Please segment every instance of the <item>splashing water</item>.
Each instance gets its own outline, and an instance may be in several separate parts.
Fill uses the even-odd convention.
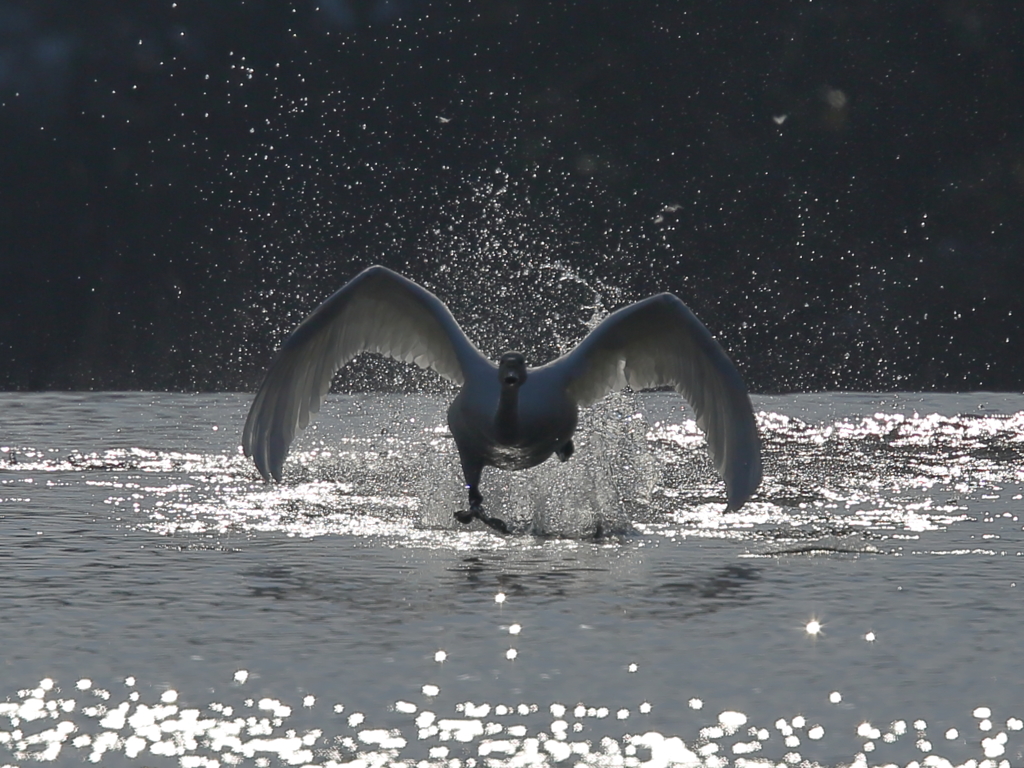
[[[575,441],[577,449],[572,459],[564,463],[552,460],[530,470],[519,472],[485,470],[483,487],[488,514],[507,520],[514,534],[524,532],[540,536],[584,537],[626,533],[630,530],[631,511],[648,505],[657,474],[653,459],[646,448],[647,425],[636,398],[621,393],[582,413]],[[427,471],[421,476],[422,523],[429,527],[453,528],[459,525],[452,520],[452,510],[466,507],[466,499],[454,445],[449,436],[431,442],[432,450],[426,458]]]
[[[725,493],[707,458],[703,435],[674,394],[620,394],[581,412],[576,454],[566,464],[552,460],[532,470],[514,473],[485,469],[482,488],[490,513],[507,516],[515,532],[588,538],[599,524],[605,532],[664,536],[711,536],[770,542],[833,541],[901,542],[966,521],[969,498],[1012,504],[1014,494],[1005,490],[1024,481],[1024,412],[959,414],[924,413],[927,397],[832,395],[833,402],[882,408],[866,416],[830,418],[818,409],[813,396],[754,397],[764,448],[765,478],[758,495],[737,513],[722,514]],[[89,451],[10,445],[0,447],[0,457],[9,472],[80,477],[86,486],[110,490],[105,504],[136,511],[151,529],[166,533],[283,530],[305,537],[333,533],[409,535],[429,538],[432,531],[464,530],[451,514],[466,504],[456,454],[444,421],[446,398],[402,395],[330,395],[321,414],[294,446],[281,486],[259,483],[250,464],[232,447],[209,452],[128,447]],[[230,425],[219,444],[233,444],[247,398],[231,398]],[[175,407],[195,400],[159,395],[156,400]]]

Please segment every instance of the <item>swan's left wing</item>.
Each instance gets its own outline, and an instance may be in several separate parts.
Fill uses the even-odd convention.
[[[392,358],[430,368],[456,384],[464,383],[465,371],[483,359],[441,301],[431,293],[405,277],[377,265],[363,271],[314,310],[285,341],[271,365],[249,411],[242,438],[243,454],[252,457],[262,477],[280,480],[284,462],[294,435],[307,426],[311,414],[317,411],[335,373],[350,360],[362,352],[376,352]]]
[[[716,470],[726,483],[729,510],[738,509],[751,497],[761,480],[760,442],[749,397],[741,376],[725,352],[695,315],[675,295],[663,293],[616,311],[603,320],[573,351],[550,365],[563,369],[569,394],[581,405],[591,404],[610,392],[628,385],[635,389],[672,386],[685,398],[695,412],[698,424],[707,436],[709,450]]]

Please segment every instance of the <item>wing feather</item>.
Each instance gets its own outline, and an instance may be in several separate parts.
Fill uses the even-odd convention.
[[[568,392],[581,405],[591,404],[611,391],[626,385],[638,389],[672,386],[685,398],[695,412],[698,425],[705,432],[714,466],[726,483],[729,509],[737,509],[750,498],[760,483],[762,475],[759,438],[750,400],[741,376],[723,349],[685,304],[672,294],[664,293],[621,309],[605,318],[573,351],[551,365],[564,366]]]
[[[316,413],[336,371],[362,352],[373,352],[431,369],[456,384],[464,383],[464,370],[483,359],[443,303],[427,290],[387,268],[376,266],[363,271],[314,310],[285,341],[270,366],[251,407],[243,430],[242,445],[245,455],[252,457],[262,477],[280,480],[283,464],[294,436],[308,425],[311,414]]]

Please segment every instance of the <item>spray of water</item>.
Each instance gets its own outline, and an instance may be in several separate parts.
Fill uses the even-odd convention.
[[[486,469],[482,485],[487,513],[505,520],[513,532],[579,538],[629,533],[633,512],[648,505],[660,472],[647,447],[647,423],[633,394],[621,393],[600,402],[597,407],[583,411],[575,438],[576,452],[568,462],[549,461],[526,471],[514,472]],[[454,446],[450,438],[431,441],[424,449],[424,471],[420,477],[421,523],[428,527],[450,528],[461,525],[452,519],[452,510],[465,508],[466,500]]]

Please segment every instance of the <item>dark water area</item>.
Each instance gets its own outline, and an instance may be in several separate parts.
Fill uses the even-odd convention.
[[[1024,532],[1024,397],[998,394],[831,394],[753,398],[765,447],[765,483],[747,506],[729,515],[699,431],[677,397],[660,394],[611,398],[585,413],[574,458],[520,473],[485,473],[484,496],[515,528],[509,537],[452,520],[461,495],[454,450],[444,428],[445,396],[330,395],[318,420],[296,441],[281,485],[264,485],[236,447],[250,396],[141,393],[4,393],[0,455],[0,761],[1,765],[220,766],[389,766],[463,768],[546,766],[737,768],[1012,768],[1024,764],[1024,701],[1019,674],[1024,624],[1020,598]],[[605,520],[609,535],[594,539],[594,518]]]
[[[1019,391],[1024,374],[1021,300],[1024,192],[1024,50],[1016,5],[975,1],[894,3],[762,2],[743,6],[687,2],[542,3],[518,1],[357,0],[129,3],[1,0],[0,19],[0,388],[252,390],[281,335],[360,268],[380,261],[437,290],[481,346],[498,351],[507,337],[543,356],[578,336],[570,323],[583,299],[604,311],[662,289],[678,293],[722,340],[757,393],[818,389]],[[585,288],[562,297],[567,280]]]

